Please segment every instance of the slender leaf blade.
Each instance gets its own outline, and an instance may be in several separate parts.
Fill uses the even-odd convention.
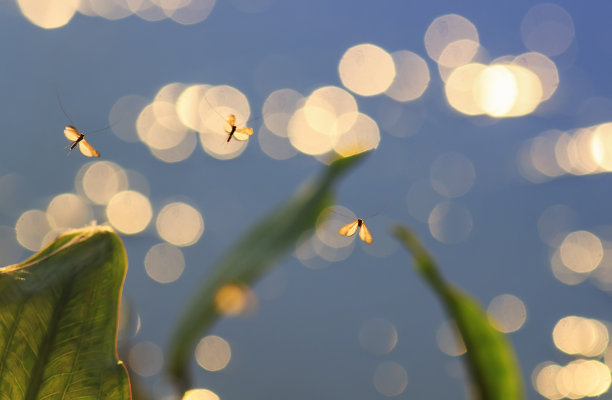
[[[510,344],[505,335],[492,327],[485,312],[478,302],[468,295],[447,282],[440,273],[435,262],[412,232],[402,226],[395,226],[394,234],[398,239],[413,255],[414,265],[417,270],[441,300],[447,312],[454,320],[467,350],[466,361],[472,377],[477,394],[476,398],[484,400],[518,400],[524,398],[523,386],[520,369],[516,357]]]
[[[127,264],[124,248],[118,236],[107,228],[94,226],[62,235],[45,248],[21,264],[0,268],[0,400],[67,399],[130,399],[130,389],[128,376],[123,364],[117,360],[116,351],[117,317],[121,292]]]
[[[203,283],[184,315],[176,330],[170,343],[169,360],[168,366],[170,375],[175,381],[180,390],[185,391],[191,386],[188,374],[188,363],[192,356],[197,341],[202,334],[213,325],[220,315],[215,305],[215,296],[218,290],[228,284],[251,285],[270,268],[283,255],[294,246],[303,233],[313,228],[320,213],[333,202],[333,190],[339,177],[363,158],[364,154],[338,159],[330,165],[318,179],[303,187],[288,201],[258,223],[237,242],[216,264]]]

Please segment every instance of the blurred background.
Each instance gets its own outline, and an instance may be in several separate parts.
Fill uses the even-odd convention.
[[[159,398],[174,399],[173,388],[164,376],[164,354],[173,325],[215,261],[250,225],[286,199],[306,180],[320,172],[333,154],[345,155],[375,149],[338,187],[336,214],[302,239],[294,251],[237,303],[199,344],[193,357],[194,399],[299,398],[469,398],[462,344],[453,341],[452,328],[436,299],[413,270],[409,254],[389,235],[389,226],[400,221],[415,230],[438,261],[446,277],[479,299],[500,331],[507,332],[521,363],[528,399],[584,398],[608,393],[612,363],[609,338],[612,279],[612,219],[610,210],[612,157],[611,3],[563,1],[543,4],[525,0],[507,2],[268,0],[10,0],[0,3],[0,89],[0,265],[20,262],[67,228],[109,222],[124,238],[129,260],[121,318],[122,353],[133,374]],[[85,158],[76,148],[67,156],[63,128],[73,123],[102,155],[99,159]],[[336,233],[355,216],[364,218],[375,240],[372,246]],[[255,132],[247,141],[227,140],[223,123],[233,113],[238,127],[252,127]]]

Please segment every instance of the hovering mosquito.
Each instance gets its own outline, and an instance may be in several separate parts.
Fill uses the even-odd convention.
[[[368,244],[372,244],[373,240],[372,236],[370,232],[366,226],[364,220],[358,217],[356,220],[340,228],[338,232],[340,235],[349,237],[355,234],[359,228],[359,235],[360,239]]]
[[[67,139],[73,143],[68,144],[64,149],[69,148],[68,153],[69,155],[73,149],[78,146],[79,149],[82,154],[87,157],[100,157],[100,153],[90,144],[85,140],[85,133],[81,133],[74,125],[71,119],[66,112],[61,102],[58,90],[56,86],[56,95],[61,109],[64,114],[71,124],[66,126],[64,130],[64,134]],[[108,128],[104,128],[103,130]]]

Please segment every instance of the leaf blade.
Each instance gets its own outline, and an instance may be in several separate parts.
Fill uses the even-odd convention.
[[[117,235],[103,227],[92,227],[63,235],[28,260],[18,265],[0,268],[0,392],[12,399],[60,399],[76,397],[98,399],[130,399],[130,390],[127,372],[116,356],[117,311],[127,263],[123,245]]]
[[[336,180],[356,163],[363,158],[364,154],[340,159],[332,163],[318,179],[307,186],[301,188],[296,195],[270,215],[259,222],[236,243],[216,264],[184,315],[170,342],[168,371],[181,391],[186,391],[190,385],[187,362],[195,347],[196,340],[201,333],[213,325],[220,316],[214,304],[214,296],[218,289],[228,284],[251,284],[268,270],[278,258],[296,243],[301,234],[314,227],[317,218],[321,211],[333,203],[332,193]]]
[[[438,296],[450,317],[454,319],[467,350],[466,361],[477,392],[476,398],[484,400],[518,400],[524,398],[522,378],[516,357],[508,340],[502,333],[494,329],[481,306],[471,297],[447,282],[440,273],[433,259],[413,233],[403,226],[396,226],[393,231],[397,239],[412,253],[415,268]]]

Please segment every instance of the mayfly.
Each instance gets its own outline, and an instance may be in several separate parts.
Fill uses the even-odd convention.
[[[88,157],[100,157],[100,153],[90,144],[85,140],[85,133],[79,132],[77,128],[74,126],[72,121],[64,109],[59,96],[59,92],[56,86],[56,93],[59,105],[62,111],[71,124],[66,126],[64,130],[64,134],[67,139],[72,142],[63,149],[65,149],[69,147],[68,154],[78,145],[80,152],[84,155]]]
[[[364,220],[358,217],[356,220],[340,228],[338,232],[340,236],[341,235],[349,237],[355,234],[359,228],[359,236],[361,240],[369,244],[372,244],[373,240],[372,236],[370,232],[366,226]]]

